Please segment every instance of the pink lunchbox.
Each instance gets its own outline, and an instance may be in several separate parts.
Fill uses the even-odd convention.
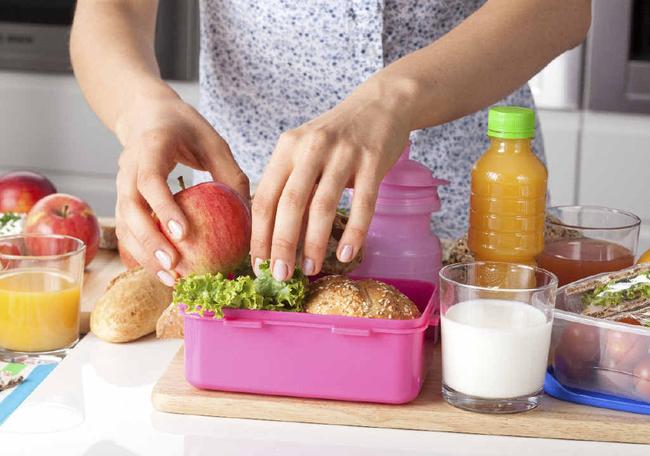
[[[390,320],[271,311],[224,309],[224,319],[215,319],[210,315],[184,314],[185,348],[185,375],[188,382],[196,387],[204,389],[300,397],[387,403],[405,403],[417,398],[424,379],[424,339],[426,329],[431,325],[437,325],[437,295],[434,285],[428,282],[394,279],[381,279],[398,288],[416,304],[422,313],[419,318],[410,320]]]

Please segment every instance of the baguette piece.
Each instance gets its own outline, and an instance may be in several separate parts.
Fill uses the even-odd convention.
[[[323,277],[311,285],[310,292],[305,307],[307,313],[327,315],[340,315],[358,317],[389,319],[412,319],[420,316],[419,309],[411,300],[394,287],[385,283],[372,279],[366,279],[358,281],[354,281],[344,276],[336,275]]]
[[[123,272],[114,278],[109,284],[106,291],[97,302],[90,318],[90,327],[92,332],[104,341],[120,343],[135,340],[154,331],[159,317],[172,300],[172,289],[164,285],[153,276],[140,267]]]

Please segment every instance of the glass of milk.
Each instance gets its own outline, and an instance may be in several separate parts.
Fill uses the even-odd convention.
[[[442,394],[446,401],[459,408],[484,413],[511,413],[534,409],[541,400],[550,344],[557,279],[555,275],[541,268],[507,263],[476,262],[446,266],[440,272],[440,293],[442,336]]]

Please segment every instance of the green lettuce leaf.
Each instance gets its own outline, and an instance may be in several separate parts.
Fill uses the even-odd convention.
[[[212,274],[191,275],[179,280],[174,288],[173,297],[173,302],[177,304],[185,304],[187,313],[197,313],[201,315],[208,311],[214,312],[215,318],[223,318],[223,308],[236,308],[262,310],[303,311],[303,303],[307,290],[307,280],[300,270],[296,269],[293,277],[286,281],[277,281],[272,277],[268,260],[260,265],[260,276],[254,279],[247,275],[242,275],[231,280],[220,273]]]
[[[260,271],[259,276],[254,280],[255,290],[263,297],[265,309],[274,310],[301,311],[303,302],[307,289],[307,280],[300,269],[296,269],[292,278],[286,281],[278,281],[273,278],[268,259],[259,266]]]

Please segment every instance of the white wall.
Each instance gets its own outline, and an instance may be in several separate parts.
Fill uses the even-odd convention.
[[[72,75],[27,73],[0,71],[0,173],[15,169],[28,169],[43,173],[53,181],[59,191],[74,194],[88,201],[99,215],[113,215],[115,201],[115,176],[117,169],[117,158],[121,150],[120,145],[108,129],[104,127],[87,105]],[[195,105],[198,103],[198,85],[194,83],[173,83],[174,87],[185,100]],[[180,174],[188,175],[187,170],[180,169],[170,174],[173,179]]]
[[[115,197],[114,179],[120,146],[111,134],[90,111],[71,75],[54,75],[0,71],[0,172],[15,169],[33,169],[48,175],[61,191],[75,194],[87,200],[100,215],[112,215]],[[543,110],[539,113],[546,146],[549,169],[549,184],[552,204],[597,204],[630,210],[645,220],[641,246],[650,249],[650,116],[551,110]],[[189,103],[196,104],[198,100],[197,83],[177,83],[173,86]],[[187,175],[187,170],[179,170],[171,174],[171,180],[179,174]]]

